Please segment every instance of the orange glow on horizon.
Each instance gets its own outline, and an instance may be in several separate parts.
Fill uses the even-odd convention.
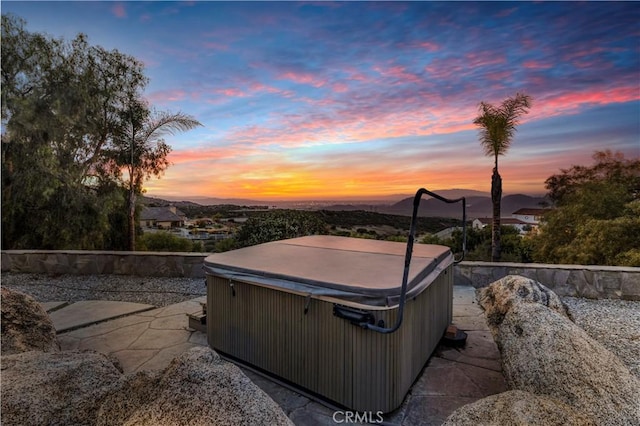
[[[381,197],[400,194],[413,194],[419,188],[424,187],[434,191],[457,188],[489,192],[491,179],[491,161],[487,159],[475,166],[462,169],[455,165],[436,172],[408,173],[404,170],[388,171],[384,173],[377,171],[360,171],[356,174],[349,170],[325,170],[281,169],[277,166],[268,167],[254,170],[247,166],[240,170],[236,169],[232,179],[219,176],[210,182],[204,179],[197,183],[169,184],[168,180],[178,171],[169,169],[164,179],[150,181],[146,186],[148,194],[160,196],[191,196],[225,198],[239,198],[269,201],[306,200],[336,200]],[[529,170],[520,170],[522,178],[515,177],[509,168],[505,167],[503,173],[505,193],[518,193],[539,194],[544,192],[544,182],[536,178],[540,169],[536,166]],[[182,188],[178,193],[174,188]],[[226,174],[219,169],[220,175]]]

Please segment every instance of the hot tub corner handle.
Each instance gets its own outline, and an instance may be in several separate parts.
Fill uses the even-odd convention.
[[[466,250],[466,198],[462,197],[457,199],[448,199],[430,191],[424,188],[420,188],[416,193],[414,197],[412,215],[406,249],[404,266],[398,312],[395,325],[388,327],[377,326],[372,323],[363,323],[362,326],[368,329],[381,333],[389,334],[394,332],[400,328],[403,320],[404,307],[406,299],[409,272],[416,230],[417,225],[418,209],[422,195],[429,195],[441,201],[448,203],[453,203],[462,202],[463,230],[462,257],[454,260],[455,265],[463,260]]]

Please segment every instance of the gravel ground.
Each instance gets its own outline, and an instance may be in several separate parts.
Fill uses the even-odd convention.
[[[25,274],[3,273],[1,277],[2,286],[28,294],[40,302],[61,301],[72,302],[86,300],[100,300],[133,302],[147,304],[159,307],[177,303],[206,295],[206,283],[204,278],[191,279],[187,278],[143,277],[112,275],[94,275],[90,276],[64,275],[52,277],[38,274]]]
[[[570,297],[562,297],[563,302],[565,303],[574,322],[584,330],[593,338],[619,357],[629,368],[633,374],[640,377],[640,302],[608,299],[595,300]]]

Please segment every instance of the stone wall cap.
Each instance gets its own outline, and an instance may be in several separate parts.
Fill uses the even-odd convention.
[[[108,251],[86,250],[44,250],[26,249],[24,250],[2,250],[1,254],[63,254],[86,255],[104,255],[127,256],[172,256],[195,257],[205,257],[211,254],[207,252],[171,252],[149,251]]]
[[[466,267],[478,266],[496,268],[500,267],[505,268],[552,269],[588,270],[601,271],[626,272],[633,272],[640,273],[640,267],[622,266],[590,265],[562,264],[525,263],[499,262],[467,261],[463,261],[458,264],[458,266],[468,266]]]

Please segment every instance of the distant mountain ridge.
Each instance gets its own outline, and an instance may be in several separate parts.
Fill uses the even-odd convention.
[[[268,201],[263,201],[239,198],[222,198],[198,196],[170,197],[159,196],[159,197],[154,199],[166,201],[172,203],[191,203],[203,206],[214,205],[237,205],[241,206],[246,205],[272,205],[272,203]]]
[[[238,198],[188,197],[180,201],[157,197],[142,197],[142,203],[147,204],[185,206],[233,205],[244,206],[275,206],[281,208],[297,208],[319,210],[344,211],[365,210],[380,213],[410,216],[412,212],[414,195],[397,195],[369,199],[364,198],[343,202],[326,200],[286,201],[264,201]],[[472,219],[492,216],[492,205],[489,192],[460,189],[432,191],[444,197],[452,199],[466,197],[467,203],[467,218]],[[504,195],[501,204],[502,217],[510,217],[512,213],[521,208],[540,208],[544,205],[548,205],[549,201],[546,197],[521,194]],[[421,217],[461,217],[461,204],[448,204],[436,199],[423,195],[418,212]]]
[[[305,204],[311,205],[315,204],[328,206],[335,205],[353,206],[364,205],[394,204],[404,199],[415,196],[413,194],[390,194],[392,195],[369,196],[337,197],[334,199],[317,199],[283,200],[275,201],[238,198],[223,198],[200,196],[165,196],[159,195],[154,197],[150,196],[142,197],[147,200],[156,200],[150,202],[185,203],[192,203],[204,206],[211,205],[265,205],[282,207],[286,207]],[[433,191],[446,198],[457,198],[463,196],[490,196],[490,193],[481,191],[454,188],[450,189]],[[424,196],[425,200],[430,197]]]
[[[544,197],[537,197],[521,194],[503,196],[501,202],[501,216],[510,218],[511,214],[521,208],[541,208],[544,204],[548,204],[548,199]],[[418,212],[418,216],[461,217],[462,213],[462,208],[460,203],[452,204],[448,204],[433,198],[421,200]],[[467,210],[467,217],[471,219],[476,218],[492,216],[492,204],[490,196],[470,196],[466,198]],[[380,212],[403,215],[411,215],[413,208],[413,197],[403,200],[385,209],[380,208]]]

